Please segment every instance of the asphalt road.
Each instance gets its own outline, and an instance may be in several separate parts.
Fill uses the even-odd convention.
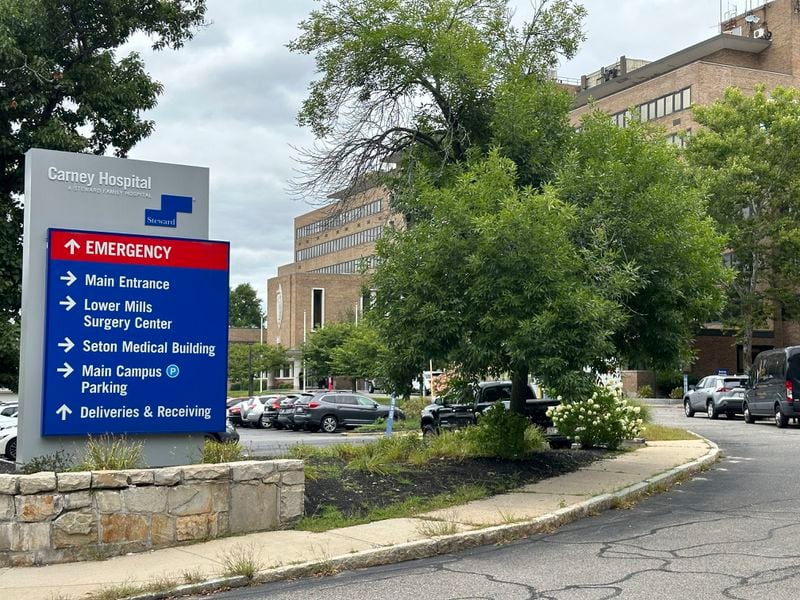
[[[726,456],[716,467],[666,493],[652,497],[627,510],[612,511],[565,526],[552,534],[537,536],[505,546],[483,548],[462,553],[328,577],[262,586],[219,594],[219,600],[256,600],[323,599],[327,600],[408,599],[522,599],[595,600],[615,598],[628,600],[793,599],[800,597],[800,486],[794,467],[800,452],[800,428],[795,425],[780,431],[771,423],[746,425],[741,419],[712,421],[700,416],[687,421],[679,407],[655,409],[658,422],[684,425],[718,443]]]
[[[240,435],[240,444],[245,447],[251,456],[270,457],[282,455],[293,445],[302,444],[320,447],[336,444],[345,443],[361,444],[375,441],[376,437],[350,434],[345,436],[343,432],[331,434],[298,431],[278,430],[271,429],[265,430],[240,427],[236,429]]]

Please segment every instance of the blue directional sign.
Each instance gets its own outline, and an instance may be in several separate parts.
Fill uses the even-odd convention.
[[[42,435],[59,436],[112,433],[121,434],[212,432],[225,430],[226,406],[229,276],[229,243],[53,229],[49,231]]]

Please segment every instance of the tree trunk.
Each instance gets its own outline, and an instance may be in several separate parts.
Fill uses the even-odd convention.
[[[749,296],[747,306],[747,312],[743,332],[743,370],[748,373],[752,365],[752,353],[753,335],[755,326],[754,319],[754,299],[757,293],[759,260],[758,254],[754,253],[752,256],[751,275],[749,285]]]
[[[527,366],[516,368],[512,373],[512,383],[510,407],[511,411],[521,415],[525,415],[527,390],[529,370]]]

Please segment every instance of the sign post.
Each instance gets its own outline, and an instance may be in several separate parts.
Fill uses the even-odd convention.
[[[143,444],[143,460],[151,466],[175,465],[197,460],[206,433],[224,430],[227,341],[228,245],[209,242],[209,169],[196,167],[35,149],[26,152],[18,437],[18,463],[63,450],[80,457],[88,434],[127,433]],[[154,416],[143,416],[148,407]]]

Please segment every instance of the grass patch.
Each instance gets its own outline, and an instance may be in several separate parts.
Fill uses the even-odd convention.
[[[130,440],[124,436],[104,435],[96,438],[89,436],[86,445],[84,460],[75,470],[91,471],[96,470],[121,470],[141,468],[146,467],[143,458],[143,442]]]
[[[393,420],[393,431],[420,431],[421,424],[419,419],[411,419],[407,418],[403,420]],[[378,419],[373,423],[359,426],[354,429],[354,432],[361,433],[384,432],[386,429],[386,419]]]
[[[227,577],[242,576],[252,580],[258,572],[264,568],[264,564],[257,553],[253,545],[236,545],[219,557],[223,567],[222,575]]]
[[[453,520],[441,520],[425,519],[420,521],[416,528],[417,532],[425,537],[429,538],[440,537],[457,533],[457,523]]]
[[[697,437],[685,430],[678,428],[649,423],[644,426],[642,436],[648,441],[668,441],[691,440],[697,440]]]
[[[244,448],[236,441],[219,442],[211,439],[205,439],[202,451],[201,462],[205,464],[212,464],[234,462],[242,460],[244,456]]]
[[[486,488],[475,485],[463,485],[451,492],[437,495],[429,498],[411,497],[400,503],[374,508],[366,514],[357,516],[347,515],[334,507],[330,506],[323,507],[319,514],[305,517],[294,527],[302,531],[322,532],[332,529],[358,525],[385,519],[409,517],[424,512],[451,507],[487,497],[490,493]]]
[[[116,600],[150,593],[154,594],[167,592],[178,586],[178,582],[167,578],[162,578],[146,584],[139,584],[125,583],[104,588],[99,591],[87,596],[87,600]]]

